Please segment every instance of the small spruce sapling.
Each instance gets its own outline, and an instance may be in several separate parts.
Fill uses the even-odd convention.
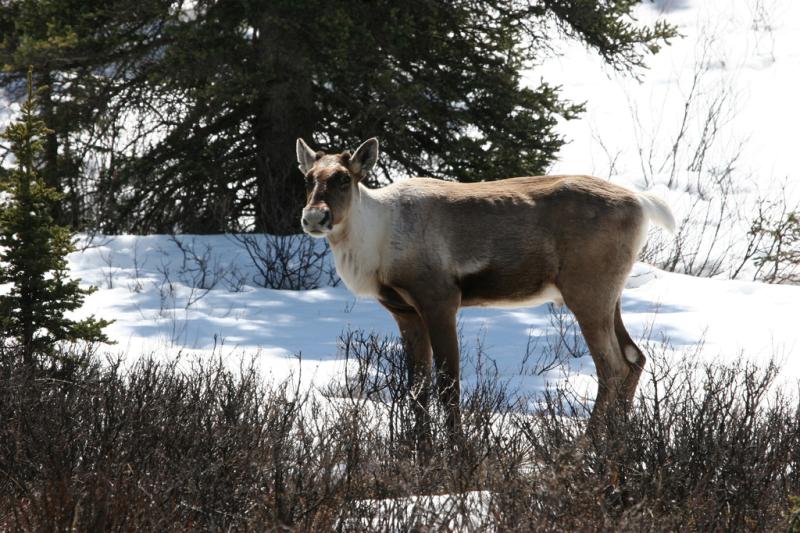
[[[26,101],[22,104],[19,118],[7,127],[1,136],[9,141],[16,160],[15,167],[5,172],[0,183],[0,286],[7,286],[0,296],[0,337],[2,341],[20,348],[25,364],[32,367],[38,356],[55,356],[58,342],[65,341],[110,342],[102,330],[111,322],[92,316],[82,320],[75,320],[65,317],[65,313],[79,308],[83,303],[85,296],[97,289],[79,287],[79,280],[69,278],[66,255],[74,250],[73,236],[67,228],[56,225],[51,214],[60,198],[58,191],[45,185],[36,168],[41,158],[44,137],[49,131],[37,114],[31,74],[29,70]]]

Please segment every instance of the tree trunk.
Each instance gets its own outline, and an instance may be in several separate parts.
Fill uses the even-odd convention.
[[[44,139],[44,164],[42,170],[42,175],[45,185],[61,193],[64,191],[59,178],[58,159],[59,142],[56,132],[58,125],[56,124],[55,107],[52,97],[53,92],[52,85],[53,81],[51,72],[44,70],[39,83],[39,103],[41,110],[40,116],[49,130]],[[60,202],[54,202],[51,213],[56,224],[65,225],[63,209]]]
[[[302,176],[297,167],[295,148],[296,138],[302,137],[309,141],[314,131],[315,117],[311,73],[298,49],[297,37],[279,26],[272,24],[266,16],[262,16],[254,34],[254,50],[262,66],[260,71],[269,75],[255,104],[252,132],[257,150],[255,165],[257,176],[255,203],[255,231],[276,234],[291,234],[300,232],[300,212],[305,202],[305,192]]]
[[[34,366],[34,343],[34,335],[33,312],[28,298],[23,297],[20,312],[23,324],[22,341],[23,361],[26,367],[31,368]]]

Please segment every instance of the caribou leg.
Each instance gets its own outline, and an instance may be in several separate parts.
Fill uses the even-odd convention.
[[[615,326],[615,304],[618,300],[618,296],[609,294],[605,297],[591,301],[588,300],[590,293],[579,287],[573,287],[562,291],[566,305],[573,311],[596,367],[598,378],[598,391],[590,421],[590,428],[597,427],[598,423],[611,410],[616,408],[620,393],[624,394],[623,389],[633,366],[626,360],[619,343]],[[594,299],[598,297],[595,291]]]
[[[429,409],[429,403],[431,384],[432,352],[427,327],[422,319],[412,307],[407,310],[390,310],[398,325],[407,355],[409,388],[412,410],[415,420],[415,438],[421,442],[429,443],[432,437],[431,432],[431,423]]]
[[[621,350],[630,368],[630,371],[622,385],[622,393],[627,406],[631,406],[635,397],[635,393],[646,361],[646,357],[631,338],[622,321],[621,315],[620,300],[618,299],[615,306],[614,323],[615,333]]]
[[[421,314],[427,326],[437,370],[437,391],[446,413],[447,425],[451,438],[460,434],[461,425],[460,402],[460,358],[456,324],[456,315],[458,308],[458,301],[448,301],[451,299],[443,299],[431,304],[421,303],[420,308]]]

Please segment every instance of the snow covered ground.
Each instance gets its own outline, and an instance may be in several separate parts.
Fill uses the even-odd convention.
[[[650,69],[640,73],[640,82],[611,71],[578,44],[565,44],[562,56],[551,58],[528,75],[534,83],[541,77],[564,86],[565,97],[588,104],[583,119],[559,126],[569,141],[551,172],[591,173],[642,188],[656,188],[674,204],[680,219],[697,182],[714,175],[713,169],[732,162],[736,194],[746,199],[770,190],[781,195],[798,192],[783,180],[796,179],[794,155],[800,112],[795,96],[800,64],[800,3],[789,0],[661,0],[640,4],[636,15],[645,23],[664,16],[684,35],[648,62]],[[180,351],[202,357],[220,353],[233,364],[254,354],[265,373],[280,379],[302,366],[304,376],[322,385],[342,371],[342,359],[337,354],[337,337],[348,328],[383,334],[397,334],[392,318],[374,301],[355,299],[343,286],[304,291],[272,290],[256,287],[257,271],[238,241],[227,236],[181,236],[181,241],[207,253],[217,277],[198,289],[197,272],[170,238],[163,236],[120,236],[94,240],[94,246],[69,258],[75,275],[101,289],[89,297],[82,312],[116,320],[107,333],[119,343],[110,349],[134,358],[142,354],[170,355]],[[676,354],[705,342],[704,357],[723,360],[741,355],[762,361],[774,355],[782,362],[786,379],[800,379],[800,327],[800,287],[669,274],[638,264],[623,298],[623,318],[635,339],[667,340]],[[466,353],[479,346],[495,361],[499,373],[527,393],[567,378],[593,398],[595,375],[590,356],[569,359],[539,376],[520,371],[520,364],[529,346],[532,359],[546,356],[556,337],[557,312],[546,306],[532,309],[464,309],[459,316]],[[702,144],[709,109],[717,109],[716,135],[706,150],[704,168],[693,167],[691,159]],[[744,228],[733,225],[724,236],[724,248],[742,243]],[[474,379],[474,370],[467,364],[462,375],[467,387]]]
[[[639,82],[602,64],[601,59],[576,42],[562,43],[560,57],[550,58],[526,76],[533,84],[541,78],[562,86],[564,96],[573,101],[586,102],[587,112],[578,120],[561,125],[561,132],[571,142],[562,149],[559,160],[551,170],[557,173],[593,173],[603,177],[609,174],[623,176],[637,183],[649,177],[650,168],[643,170],[641,149],[647,157],[654,150],[655,182],[664,179],[668,168],[658,170],[660,161],[669,154],[681,126],[685,105],[692,102],[684,143],[696,143],[701,134],[706,110],[712,102],[724,95],[718,136],[710,157],[719,160],[738,153],[737,173],[767,187],[774,178],[796,177],[794,156],[797,136],[794,132],[800,117],[796,88],[800,69],[800,3],[793,0],[657,0],[641,2],[635,13],[639,21],[650,24],[661,17],[676,26],[682,37],[675,39],[658,54],[646,59],[647,70],[639,72]],[[691,172],[684,168],[679,169],[686,179]]]
[[[116,321],[106,331],[117,343],[111,350],[134,358],[145,353],[168,357],[177,353],[206,357],[215,352],[236,366],[241,359],[253,356],[265,374],[280,380],[303,365],[303,375],[322,386],[343,370],[336,340],[347,328],[386,335],[398,334],[391,316],[375,301],[354,298],[343,285],[304,291],[275,290],[256,287],[252,281],[258,274],[239,242],[230,236],[179,236],[182,245],[203,252],[208,250],[209,271],[218,273],[207,291],[196,287],[197,273],[170,236],[119,236],[96,240],[92,248],[72,254],[70,261],[74,274],[100,289],[88,297],[81,314],[93,313]],[[704,355],[717,359],[731,359],[743,353],[748,358],[766,359],[773,355],[784,358],[786,374],[800,378],[800,363],[790,357],[800,346],[800,329],[795,325],[800,312],[800,287],[700,278],[662,272],[640,263],[635,268],[623,298],[623,317],[634,338],[646,337],[655,343],[666,338],[677,354],[705,341]],[[459,317],[466,354],[474,353],[478,346],[496,363],[498,373],[523,392],[533,393],[568,376],[579,391],[585,383],[590,398],[594,396],[594,369],[590,356],[575,358],[563,355],[560,365],[540,375],[520,371],[527,347],[531,347],[530,362],[550,360],[557,337],[557,318],[570,319],[549,306],[522,309],[465,308]],[[465,365],[463,378],[467,386],[475,379],[473,366]],[[240,276],[250,280],[246,285],[231,282]]]

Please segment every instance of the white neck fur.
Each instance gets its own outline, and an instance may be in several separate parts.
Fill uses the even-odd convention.
[[[377,296],[381,274],[381,262],[384,252],[391,207],[381,201],[380,195],[359,183],[351,200],[350,211],[341,228],[334,228],[330,235],[330,243],[334,256],[337,273],[352,292],[360,296]]]

